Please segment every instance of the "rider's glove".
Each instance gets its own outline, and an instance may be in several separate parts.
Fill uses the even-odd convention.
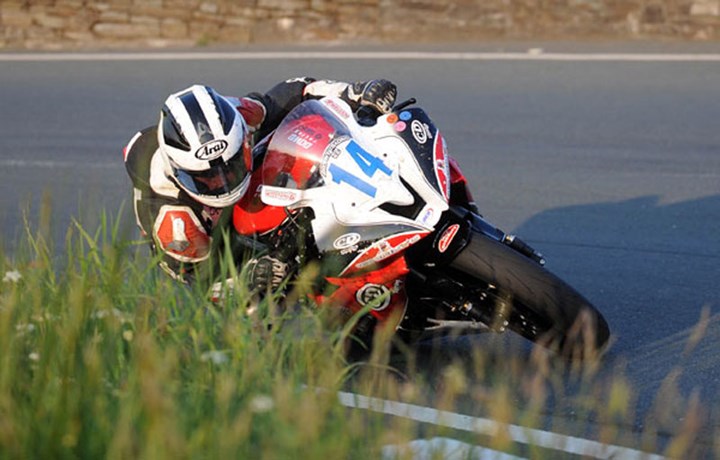
[[[377,79],[368,81],[356,82],[350,85],[346,91],[346,97],[356,111],[361,106],[368,106],[374,109],[381,114],[385,114],[391,111],[397,96],[397,89],[396,85],[389,81],[384,79]]]
[[[278,288],[288,273],[288,264],[268,255],[267,255],[248,261],[248,268],[249,280],[251,289],[261,293],[267,292],[268,288],[274,291]]]

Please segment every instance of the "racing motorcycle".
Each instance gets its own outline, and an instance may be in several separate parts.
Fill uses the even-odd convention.
[[[448,153],[442,134],[414,98],[397,105],[391,113],[382,115],[362,110],[354,113],[343,100],[331,97],[304,102],[291,111],[272,135],[257,147],[265,149],[259,198],[265,207],[287,223],[267,233],[281,251],[301,248],[300,264],[318,260],[323,268],[317,290],[329,289],[337,302],[356,305],[353,311],[369,306],[375,321],[391,321],[393,310],[398,334],[415,340],[447,329],[502,332],[508,329],[532,341],[571,357],[600,352],[608,342],[610,328],[600,312],[578,292],[545,268],[543,256],[519,238],[501,231],[480,215],[467,189],[466,179]],[[235,222],[247,221],[240,216]]]

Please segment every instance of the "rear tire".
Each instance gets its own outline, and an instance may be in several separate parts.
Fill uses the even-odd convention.
[[[536,343],[556,351],[569,358],[586,358],[599,355],[607,345],[610,334],[608,324],[599,311],[579,293],[555,275],[535,262],[503,244],[478,233],[473,233],[470,243],[451,263],[450,267],[473,279],[482,281],[485,287],[489,286],[496,307],[490,311],[474,308],[471,313],[492,327],[505,327]]]

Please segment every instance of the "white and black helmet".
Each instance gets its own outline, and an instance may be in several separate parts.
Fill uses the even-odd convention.
[[[160,150],[178,185],[196,200],[208,206],[220,208],[234,204],[243,196],[249,184],[251,161],[251,156],[248,129],[243,118],[228,100],[207,86],[195,85],[168,97],[162,110],[158,127],[158,138]]]

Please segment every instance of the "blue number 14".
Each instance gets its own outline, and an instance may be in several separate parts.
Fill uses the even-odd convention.
[[[385,165],[381,159],[373,155],[365,150],[352,139],[346,147],[346,150],[366,176],[373,177],[378,170],[387,175],[391,175],[392,171]],[[369,196],[374,197],[377,191],[376,187],[359,177],[347,171],[333,163],[329,167],[329,171],[332,175],[333,181],[337,183],[344,182]]]

